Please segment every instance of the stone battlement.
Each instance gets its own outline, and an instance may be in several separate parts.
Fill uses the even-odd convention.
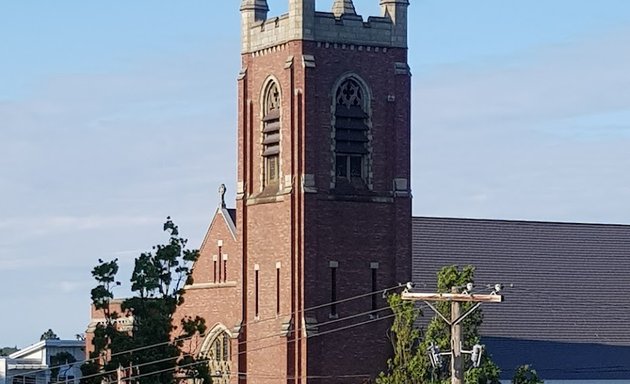
[[[315,0],[289,0],[289,13],[276,17],[267,17],[268,8],[265,0],[244,0],[241,6],[242,22],[242,53],[252,53],[294,40],[302,40],[332,43],[403,48],[407,48],[407,0],[380,0],[383,16],[369,16],[366,22],[363,17],[355,13],[351,0],[345,0],[346,9],[339,8],[342,1],[336,1],[333,12],[323,12],[315,11]]]

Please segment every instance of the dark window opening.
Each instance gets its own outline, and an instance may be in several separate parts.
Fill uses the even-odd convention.
[[[222,254],[222,248],[223,247],[219,246],[218,257],[218,281],[221,282],[222,278],[221,264]]]
[[[265,158],[267,172],[266,185],[276,184],[278,183],[279,163],[279,158],[277,154],[268,156]]]
[[[331,267],[331,302],[330,315],[333,316],[337,316],[337,302],[336,304],[337,298],[337,268],[335,267]]]
[[[376,312],[377,308],[377,302],[378,294],[376,293],[377,289],[377,269],[372,267],[371,272],[371,290],[373,293],[371,297],[371,310]]]
[[[230,356],[229,345],[230,341],[229,337],[225,332],[222,336],[223,340],[223,351],[222,360],[224,361],[228,361],[230,360]]]
[[[216,362],[229,362],[231,357],[230,354],[230,336],[225,332],[223,332],[214,339],[209,351],[211,355],[207,356],[212,360]]]
[[[36,379],[35,377],[25,376],[17,376],[13,378],[13,384],[36,384]]]
[[[334,136],[335,152],[335,167],[336,183],[350,184],[356,187],[364,185],[367,178],[367,161],[369,140],[369,117],[366,111],[364,90],[355,79],[346,79],[337,90],[336,96]]]
[[[202,356],[207,359],[209,371],[212,375],[212,382],[219,384],[228,384],[231,372],[231,339],[227,332],[222,331],[212,340],[211,344]]]
[[[218,273],[218,281],[221,282],[222,276],[221,269],[221,265],[219,261],[218,266],[219,264]]]
[[[280,268],[277,268],[276,271],[276,314],[280,315]]]
[[[255,317],[259,317],[259,270],[256,270],[255,273]]]
[[[280,167],[279,161],[280,147],[280,130],[281,126],[280,117],[280,97],[279,90],[276,83],[273,82],[269,84],[264,96],[263,115],[263,142],[262,140],[263,148],[262,155],[264,158],[264,187],[273,186],[277,187],[279,181]]]

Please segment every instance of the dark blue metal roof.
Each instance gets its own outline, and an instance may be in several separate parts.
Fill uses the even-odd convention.
[[[630,225],[589,224],[470,219],[414,217],[413,222],[413,278],[420,290],[431,291],[435,289],[437,271],[443,266],[452,264],[476,266],[476,285],[478,290],[488,292],[484,286],[500,282],[506,286],[504,304],[483,304],[484,318],[482,332],[489,347],[496,347],[495,358],[507,374],[517,365],[530,362],[533,356],[537,357],[537,370],[547,378],[611,378],[630,377]],[[620,356],[612,362],[611,356]]]

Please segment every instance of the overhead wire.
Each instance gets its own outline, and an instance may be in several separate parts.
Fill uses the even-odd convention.
[[[565,301],[560,302],[549,297],[549,295],[533,289],[520,286],[514,286],[509,289],[526,292],[537,300],[544,303],[549,304],[549,310],[553,313],[561,315],[565,313],[575,312],[576,309],[568,307]],[[599,340],[612,344],[619,344],[618,335],[613,338],[599,335],[605,334],[604,329],[599,323],[598,321],[589,321],[588,317],[579,316],[572,319],[572,321],[580,323],[584,328],[593,329],[598,332],[594,336]],[[582,305],[590,302],[576,297],[577,298],[568,298],[569,302],[568,304]],[[602,306],[602,301],[597,302],[592,301],[589,303],[595,303]],[[624,311],[623,305],[621,308],[617,307],[615,308],[618,310]],[[575,330],[576,333],[583,334],[582,330]],[[630,309],[630,307],[626,307],[625,309]],[[573,328],[567,328],[568,331]],[[608,306],[606,310],[610,310]]]
[[[328,330],[305,336],[300,335],[290,340],[293,341],[311,338],[345,330],[378,321],[387,319],[395,316],[392,314],[362,322]],[[592,367],[581,369],[579,371],[568,369],[554,369],[558,371],[578,373],[613,373],[628,372],[629,370],[625,368],[616,366],[608,366],[606,367]],[[132,380],[136,378],[153,375],[181,368],[207,363],[209,360],[205,359],[189,364],[169,368],[152,372],[149,372],[127,378],[124,380]],[[317,326],[323,326],[343,321],[347,321],[357,317],[368,315],[375,312],[380,312],[388,309],[388,307],[384,307],[379,309],[368,311],[350,316],[337,319],[333,319],[327,322],[317,324]],[[285,345],[289,340],[281,342],[248,349],[243,351],[237,352],[237,355],[254,352],[281,345]],[[247,342],[253,342],[275,337],[282,336],[278,332],[267,336],[238,343],[237,345]],[[143,366],[157,363],[182,356],[178,356],[165,359],[147,362],[136,366]],[[308,376],[308,378],[317,379],[331,378],[334,376]],[[108,372],[101,372],[91,376],[100,376],[109,373],[114,373],[116,370]],[[231,374],[248,375],[248,372],[236,372]],[[332,305],[328,303],[315,307],[319,308]],[[261,377],[265,375],[255,374],[256,375],[249,374],[251,376]],[[360,297],[371,295],[375,293],[368,293],[370,294],[358,295]],[[129,353],[129,351],[122,351],[117,354]],[[349,298],[339,301],[348,301],[353,298]],[[151,346],[135,349],[137,350],[144,349]],[[157,345],[170,343],[157,343]],[[361,375],[355,375],[355,377],[361,377]],[[259,321],[261,322],[266,321],[267,319]]]
[[[292,339],[283,341],[279,343],[275,343],[262,346],[237,352],[236,356],[243,354],[254,352],[281,345],[285,345],[289,342],[318,337],[341,331],[344,331],[356,327],[388,319],[393,317],[396,315],[394,314],[389,315],[368,320],[354,324],[316,333],[309,335],[298,335]],[[173,367],[165,370],[143,373],[142,376],[148,376],[151,375],[177,369],[177,367]],[[132,375],[124,380],[132,380],[141,376],[140,375]],[[200,364],[203,362],[196,362],[190,364]]]
[[[395,289],[400,286],[394,286],[394,287],[372,292],[311,307],[303,310],[305,312],[329,306],[333,304],[345,302]],[[319,327],[343,321],[347,321],[357,317],[371,314],[375,312],[380,312],[388,309],[387,306],[382,308],[332,320],[316,325]],[[376,321],[392,317],[392,314],[387,316],[369,320],[365,322],[350,325],[308,336],[306,337],[313,337],[351,328]],[[168,341],[123,351],[110,355],[112,356],[127,354],[172,343],[175,341]],[[626,372],[627,368],[611,366],[609,367],[594,367],[590,370],[585,371],[581,369],[580,372],[593,372],[593,370],[608,370],[605,372]],[[274,337],[282,336],[282,333],[276,333],[266,336],[237,343],[237,346],[247,342],[251,343]],[[538,292],[521,286],[513,287],[510,287],[516,290],[522,290],[536,295],[541,298],[545,297]],[[247,350],[242,352],[253,352],[262,349],[280,345],[286,344],[286,341],[283,342]],[[180,356],[143,363],[136,366],[142,366],[161,362],[181,357]],[[66,366],[65,364],[56,367],[26,372],[26,374],[30,374]],[[278,316],[255,321],[256,325],[271,320],[277,320]],[[115,370],[107,372],[100,372],[91,376],[99,376],[116,372]],[[193,336],[179,339],[176,341],[185,341],[199,336],[194,334]],[[94,360],[99,358],[84,359],[83,362]],[[303,337],[300,336],[294,340],[299,340]],[[14,376],[6,376],[9,378]],[[75,363],[82,363],[80,361]],[[90,376],[83,376],[86,378]]]
[[[358,295],[305,308],[302,312],[307,312],[337,304],[348,302],[377,294],[382,294],[403,286],[399,284],[391,287]],[[152,344],[144,346],[116,352],[109,355],[111,357],[128,354],[154,348],[179,342],[184,342],[199,337],[198,333],[190,336]],[[276,320],[280,317],[285,317],[292,316],[301,310],[297,310],[286,314],[280,314],[276,316],[258,320],[254,320],[255,324],[259,324],[269,321]],[[20,375],[44,372],[48,371],[52,369],[61,368],[67,366],[67,364],[61,364],[45,368],[21,373]],[[100,359],[102,357],[95,357],[76,361],[71,364],[82,364]],[[278,336],[278,333],[261,338],[264,339]],[[346,317],[335,320],[342,321],[350,317]],[[389,307],[385,307],[377,311],[385,310]],[[331,323],[335,321],[329,322],[320,325]],[[7,376],[7,378],[14,377],[15,376]],[[353,318],[361,314],[352,316]],[[249,324],[246,322],[241,325]],[[369,312],[363,314],[369,314]]]
[[[235,353],[238,356],[243,354],[262,350],[273,347],[287,344],[287,342],[294,341],[316,337],[364,325],[393,317],[394,313],[383,317],[379,317],[362,322],[320,332],[310,335],[299,335],[293,339],[249,349]],[[124,380],[131,380],[140,377],[148,376],[198,364],[202,364],[211,361],[208,359],[203,359],[196,362],[183,365],[180,365],[156,371],[144,373],[126,378]],[[337,322],[341,320],[345,320],[368,314],[371,312],[376,312],[388,309],[387,307],[374,311],[367,311],[363,313],[357,314],[347,318],[341,319],[335,319],[322,324],[328,324]],[[132,366],[137,367],[155,364],[181,357],[182,356],[177,356],[168,358],[146,362]],[[102,376],[115,373],[118,370],[112,370],[81,377],[84,378],[88,378]],[[250,340],[250,342],[262,340],[269,337],[264,337],[262,338]],[[275,337],[280,336],[277,334],[271,335]],[[193,354],[185,354],[191,356]]]

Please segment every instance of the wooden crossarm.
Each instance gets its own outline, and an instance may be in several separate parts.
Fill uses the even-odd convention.
[[[402,300],[435,302],[467,302],[490,303],[498,303],[503,302],[503,296],[496,294],[474,294],[452,293],[425,293],[403,292],[401,296]]]

